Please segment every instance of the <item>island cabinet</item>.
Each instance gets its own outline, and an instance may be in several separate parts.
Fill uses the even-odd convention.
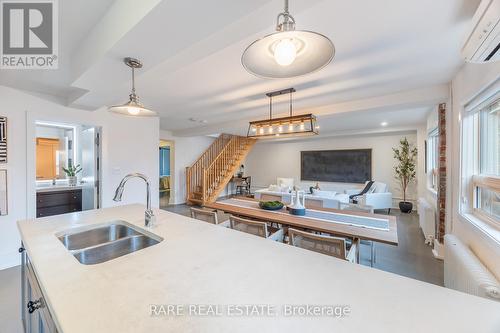
[[[57,332],[55,324],[45,302],[45,299],[41,291],[37,278],[25,249],[21,246],[19,250],[22,257],[21,261],[22,265],[21,272],[21,307],[22,320],[25,333],[52,333]]]
[[[76,189],[74,190],[68,190],[44,192],[37,192],[37,211],[36,213],[37,217],[43,217],[62,214],[73,212],[82,211],[82,189]]]

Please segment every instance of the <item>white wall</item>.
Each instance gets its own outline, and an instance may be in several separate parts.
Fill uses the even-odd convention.
[[[93,112],[69,108],[59,105],[14,89],[0,86],[0,99],[3,105],[0,115],[8,117],[8,164],[0,164],[0,169],[6,168],[8,172],[8,193],[9,215],[0,217],[0,269],[19,264],[19,256],[17,252],[20,242],[16,224],[17,220],[34,217],[36,209],[35,194],[35,121],[40,120],[70,123],[77,123],[102,127],[102,207],[139,202],[145,204],[145,185],[133,179],[127,186],[121,203],[112,202],[113,192],[123,176],[130,172],[141,172],[150,177],[154,193],[158,193],[158,157],[159,123],[158,118],[129,118],[109,113],[104,109]],[[152,205],[158,207],[158,196],[153,196]]]
[[[422,124],[417,130],[417,147],[418,151],[417,170],[417,190],[418,198],[424,197],[425,198],[427,194],[427,176],[425,172],[425,142],[427,138],[427,128],[425,124]]]
[[[215,139],[212,137],[205,136],[187,137],[174,137],[170,131],[160,131],[160,139],[172,141],[174,148],[174,167],[171,171],[171,179],[173,183],[174,193],[174,204],[181,204],[186,202],[186,167],[191,166],[211,144]]]
[[[450,231],[455,234],[464,242],[468,244],[485,265],[489,268],[498,279],[500,279],[500,240],[496,240],[486,234],[478,227],[469,222],[460,215],[458,210],[460,198],[460,171],[459,167],[460,163],[460,114],[466,104],[488,86],[500,78],[500,62],[484,64],[466,64],[457,74],[452,82],[452,93],[453,97],[452,106],[452,112],[450,121],[451,129],[451,158],[448,162],[448,168],[451,172],[452,181],[447,190],[447,197],[451,198],[452,217],[451,226],[447,226]]]
[[[354,149],[372,149],[372,179],[387,183],[393,193],[396,203],[402,196],[398,184],[394,177],[393,167],[395,163],[392,148],[398,146],[400,138],[407,137],[410,143],[417,144],[417,136],[416,132],[401,134],[384,134],[364,136],[313,138],[296,141],[273,141],[257,143],[247,157],[245,164],[245,174],[252,176],[252,187],[266,187],[271,184],[275,184],[277,177],[293,177],[296,183],[300,181],[300,152],[304,150]],[[330,189],[341,190],[350,188],[363,187],[359,184],[333,183],[320,182],[322,189]],[[406,195],[414,201],[417,197],[417,185],[413,184]],[[315,184],[315,182],[300,182],[303,189]],[[423,157],[423,151],[419,156]]]

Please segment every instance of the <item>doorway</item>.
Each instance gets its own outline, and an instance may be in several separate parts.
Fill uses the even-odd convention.
[[[100,178],[101,152],[100,144],[101,134],[101,127],[41,121],[35,121],[35,166],[36,178],[35,182],[36,196],[36,218],[86,210],[101,208],[100,188],[101,184]]]
[[[174,149],[172,141],[164,140],[160,140],[159,149],[159,195],[160,209],[168,206],[174,202],[173,183],[173,150]]]

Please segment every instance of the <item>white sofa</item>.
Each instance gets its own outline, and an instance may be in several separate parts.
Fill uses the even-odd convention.
[[[374,209],[388,209],[389,214],[392,207],[392,194],[389,190],[387,184],[379,182],[374,182],[367,193],[363,194],[365,195],[355,197],[354,199],[358,201],[358,204],[365,206],[370,206]],[[359,190],[349,190],[347,195],[353,195],[360,192]]]
[[[349,203],[349,194],[339,193],[331,191],[316,191],[312,194],[306,194],[305,197],[306,206],[310,208],[317,207],[327,208],[340,209],[340,203]],[[291,202],[292,193],[290,193],[288,188],[284,187],[280,189],[272,185],[268,189],[255,190],[255,199],[268,201],[277,200],[287,204]]]

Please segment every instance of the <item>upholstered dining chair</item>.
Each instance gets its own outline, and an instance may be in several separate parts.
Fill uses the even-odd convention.
[[[264,222],[251,220],[234,216],[230,216],[229,220],[230,222],[230,228],[236,230],[252,234],[258,236],[262,237],[279,242],[283,242],[284,234],[283,229],[273,227],[269,226]]]
[[[204,221],[209,223],[226,227],[229,227],[230,225],[228,220],[222,221],[220,221],[217,211],[213,210],[206,209],[194,208],[192,206],[191,211],[191,217],[198,220]]]
[[[358,263],[359,239],[354,239],[349,246],[348,242],[344,238],[321,235],[318,235],[290,228],[289,227],[288,232],[290,245],[332,256],[354,263]]]
[[[262,194],[260,198],[260,201],[279,201],[283,202],[283,197],[280,195],[266,194]]]
[[[305,207],[308,208],[312,209],[317,208],[323,208],[323,200],[316,199],[312,199],[306,198],[305,201]]]
[[[374,207],[369,205],[365,205],[349,203],[340,203],[340,209],[343,210],[360,212],[364,212],[373,214],[374,212]]]

